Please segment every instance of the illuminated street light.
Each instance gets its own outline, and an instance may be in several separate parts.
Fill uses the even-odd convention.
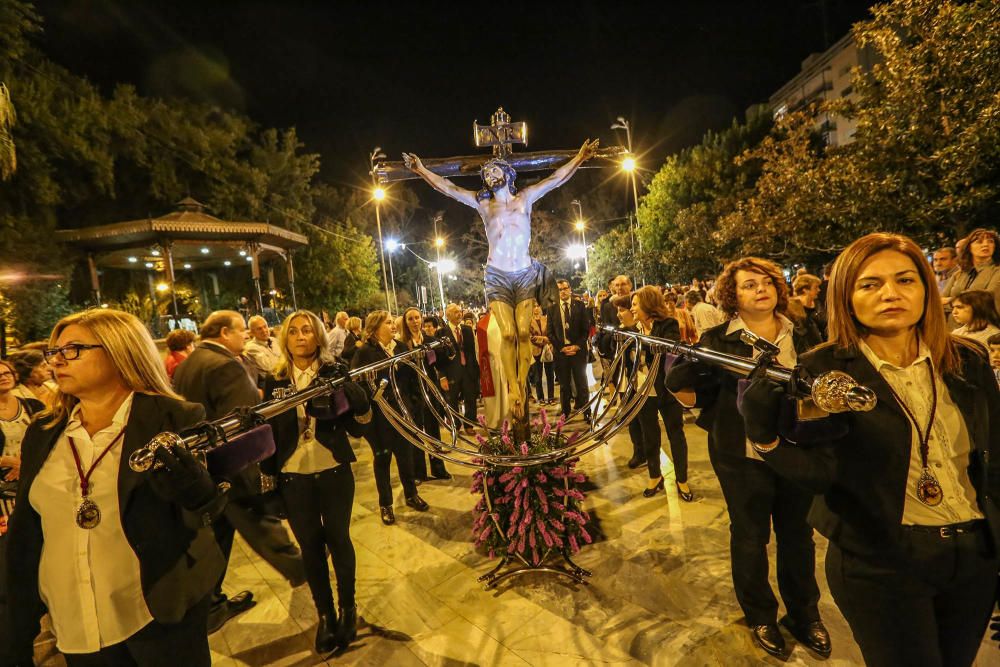
[[[435,246],[439,248],[443,247],[444,245],[444,239],[441,237],[437,237],[435,240]]]
[[[624,130],[626,134],[626,142],[629,155],[622,161],[622,168],[630,177],[633,195],[634,211],[630,216],[630,235],[632,236],[633,256],[637,260],[642,254],[642,242],[641,237],[638,233],[638,203],[637,188],[635,178],[636,163],[633,157],[633,149],[631,135],[631,124],[623,116],[619,116],[610,128],[614,130]],[[639,284],[645,285],[644,278],[638,275],[637,265],[634,267]],[[638,254],[636,254],[636,236],[638,236]]]
[[[634,171],[636,167],[636,163],[634,157],[626,157],[622,162],[622,169],[625,171],[630,173]]]
[[[385,199],[386,193],[385,189],[380,186],[376,174],[375,166],[377,162],[386,158],[380,147],[375,147],[370,156],[370,172],[373,188],[372,195],[375,202],[375,210],[379,248],[383,278],[383,287],[385,294],[387,310],[392,315],[393,308],[390,302],[390,287],[386,269],[385,247],[382,235],[380,211],[380,203]]]
[[[385,200],[386,193],[384,189],[380,187],[376,187],[373,192],[373,196],[375,200],[380,201]]]
[[[156,285],[156,290],[161,293],[165,292],[169,289],[169,285],[167,283],[161,282]]]
[[[448,274],[452,273],[456,270],[457,266],[456,262],[453,260],[448,258],[444,258],[437,262],[437,266],[438,270],[442,273]]]
[[[581,244],[572,244],[566,248],[566,255],[568,259],[575,260],[586,258],[586,247]]]
[[[385,245],[386,250],[392,253],[399,249],[400,245],[395,239],[391,239],[386,240]]]
[[[396,311],[399,311],[395,285],[394,271],[393,269],[392,256],[395,251],[401,247],[399,243],[396,239],[390,238],[385,241],[385,248],[389,253],[388,257],[389,275],[392,294],[392,300]]]
[[[582,210],[582,205],[578,199],[571,200],[571,205],[575,206],[577,210],[577,220],[575,224],[575,229],[580,232],[583,251],[583,256],[585,271],[585,273],[589,273],[589,266],[586,237],[585,232],[586,227]]]
[[[575,223],[575,229],[578,231],[583,232],[585,228],[585,224],[583,220],[577,220]]]

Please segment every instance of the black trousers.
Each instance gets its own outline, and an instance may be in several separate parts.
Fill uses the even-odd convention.
[[[750,626],[776,623],[779,604],[768,582],[768,557],[766,548],[770,539],[772,523],[776,540],[778,587],[788,613],[796,622],[802,623],[820,620],[817,606],[820,594],[815,575],[815,548],[812,528],[805,520],[813,498],[810,493],[778,475],[764,462],[718,453],[710,438],[709,447],[710,459],[723,491],[731,523],[731,566],[736,596]]]
[[[430,471],[432,476],[439,477],[446,473],[445,463],[441,458],[427,453],[419,448],[414,446],[412,450],[414,475],[416,479],[423,480],[428,478],[428,470],[427,459],[430,458]],[[422,407],[418,413],[415,409],[412,413],[416,421],[425,433],[440,440],[440,424],[428,406],[422,403]],[[437,411],[443,415],[444,411],[440,406]]]
[[[190,609],[182,620],[175,624],[161,624],[155,620],[124,641],[104,648],[97,652],[88,654],[64,654],[68,667],[173,667],[180,665],[195,667],[211,667],[211,657],[207,633],[207,621],[211,595]]]
[[[460,399],[463,404],[464,410],[462,414],[468,421],[477,422],[477,413],[476,404],[479,392],[479,387],[475,371],[466,366],[461,368],[461,372],[455,380],[449,379],[448,403],[456,411],[460,410],[459,405]],[[474,363],[474,360],[467,360],[467,363]]]
[[[683,408],[674,396],[668,393],[664,396],[657,396],[657,409],[664,424],[671,451],[671,457],[675,470],[675,475],[677,483],[686,483],[688,478],[688,447],[684,431]]]
[[[916,665],[928,667],[965,667],[973,663],[987,628],[995,600],[998,560],[989,550],[985,526],[977,532],[945,538],[936,533],[906,532],[907,550],[911,555],[910,564],[903,566],[876,562],[852,554],[831,543],[826,558],[826,571],[831,593],[849,625],[869,667]]]
[[[535,396],[537,400],[541,401],[546,399],[550,400],[554,399],[554,373],[553,362],[541,362],[540,355],[535,357],[535,361],[529,369],[529,384],[533,386],[535,390]],[[543,374],[546,381],[548,393],[543,393]]]
[[[390,477],[390,467],[391,461],[395,456],[397,470],[404,493],[407,498],[417,494],[414,473],[414,446],[393,430],[391,437],[373,440],[366,436],[373,453],[373,469],[380,507],[388,507],[393,505],[393,495]]]
[[[575,401],[573,405],[573,409],[580,409],[586,404],[589,397],[588,385],[586,375],[587,355],[585,350],[581,349],[574,355],[565,355],[557,350],[554,357],[555,372],[560,385],[561,412],[568,417],[571,411],[571,398],[575,392]]]
[[[279,483],[280,492],[286,506],[289,524],[300,546],[308,583],[317,611],[321,614],[332,614],[335,609],[330,582],[330,574],[326,554],[329,549],[337,582],[337,597],[340,607],[347,608],[355,606],[356,556],[349,532],[355,489],[355,481],[350,464],[342,464],[337,467],[313,474],[281,474]]]

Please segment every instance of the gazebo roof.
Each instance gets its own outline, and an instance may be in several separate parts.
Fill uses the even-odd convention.
[[[257,243],[287,250],[308,245],[308,239],[302,235],[269,223],[250,221],[224,221],[205,212],[205,206],[191,198],[186,198],[177,203],[177,209],[162,216],[61,231],[55,233],[56,240],[90,251],[109,251],[150,246],[164,242],[196,242],[211,241]]]

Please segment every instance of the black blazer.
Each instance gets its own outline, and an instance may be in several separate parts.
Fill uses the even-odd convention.
[[[135,393],[123,442],[118,480],[119,512],[126,539],[138,557],[143,595],[154,619],[162,623],[178,623],[189,610],[211,592],[225,570],[225,563],[211,528],[211,520],[222,511],[226,496],[221,496],[197,513],[191,513],[160,498],[148,482],[148,473],[135,473],[127,464],[128,456],[163,431],[177,432],[203,419],[205,414],[202,406],[166,397]],[[10,644],[14,656],[31,656],[33,641],[39,631],[39,621],[45,610],[39,594],[38,571],[44,538],[40,517],[27,500],[32,484],[65,427],[65,419],[52,429],[42,429],[45,420],[36,420],[28,429],[22,447],[21,478],[16,507],[10,521],[7,548],[8,605],[11,622],[10,633],[4,640]]]
[[[253,381],[251,381],[243,364],[229,352],[214,345],[201,344],[176,369],[173,381],[174,390],[187,400],[204,406],[209,420],[213,420],[226,415],[236,408],[256,405],[261,402],[261,397]]]
[[[744,424],[736,408],[738,376],[706,363],[679,360],[665,377],[666,388],[675,391],[694,388],[697,396],[696,406],[702,409],[695,423],[709,433],[708,443],[711,450],[718,455],[746,458],[746,438]],[[731,322],[727,321],[705,331],[700,338],[697,346],[748,358],[753,358],[753,349],[739,339],[739,333],[725,334]],[[807,344],[793,330],[793,344],[798,354],[802,353]]]
[[[829,370],[841,370],[876,392],[877,404],[871,412],[852,412],[828,416],[823,424],[809,424],[809,431],[817,435],[809,445],[781,444],[763,458],[781,475],[802,484],[818,495],[809,513],[809,521],[819,532],[848,552],[879,559],[904,559],[901,522],[909,467],[912,425],[892,394],[888,384],[859,350],[822,346],[802,357],[801,362],[814,376]],[[964,367],[962,375],[944,375],[944,381],[967,426],[971,440],[968,473],[976,492],[978,507],[989,523],[995,551],[1000,542],[1000,515],[996,501],[1000,496],[1000,450],[1000,424],[1000,391],[988,361],[964,347],[960,348]]]
[[[655,337],[666,338],[675,341],[680,340],[679,324],[676,318],[668,317],[662,320],[654,320],[650,335]],[[665,382],[666,375],[660,367],[654,382],[654,386],[657,395],[661,401],[672,399],[672,395],[667,390]],[[652,363],[654,352],[646,348],[643,352],[647,366]]]
[[[424,400],[421,385],[422,381],[418,376],[415,370],[404,364],[399,364],[396,374],[401,393],[407,408],[416,419],[420,420],[420,415],[427,407]],[[428,376],[440,390],[438,368],[450,365],[451,359],[448,355],[448,348],[440,347],[434,350],[435,363],[430,363],[424,360],[423,367]],[[397,342],[397,350],[405,349],[405,344]],[[433,338],[425,336],[425,342],[430,342]]]
[[[451,341],[455,350],[454,357],[446,361],[442,360],[439,370],[444,373],[450,382],[459,381],[462,377],[464,369],[465,374],[478,377],[479,373],[479,363],[476,354],[475,331],[466,325],[461,325],[462,341],[461,351],[451,328],[451,324],[446,321],[438,333],[438,337],[445,337]],[[462,367],[460,351],[465,353],[466,365]]]
[[[343,350],[340,356],[342,360],[349,364],[352,360],[354,355],[358,349],[356,344],[360,338],[353,332],[348,332],[347,336],[346,336]]]
[[[377,402],[372,401],[371,408],[373,416],[365,437],[372,449],[380,451],[390,449],[396,445],[405,441],[403,437],[392,425],[385,416]],[[389,358],[382,347],[376,342],[369,340],[357,351],[352,361],[352,369],[366,365]],[[385,387],[384,395],[388,402],[398,410],[398,404],[392,384]],[[383,370],[377,374],[377,383],[383,379],[390,380],[389,370]],[[403,350],[397,348],[397,354]]]
[[[355,437],[362,437],[365,428],[355,420],[354,415],[349,412],[335,419],[317,419],[315,438],[319,443],[331,452],[338,463],[350,463],[357,460],[347,436],[348,432]],[[275,475],[279,473],[298,445],[299,437],[297,410],[288,410],[268,420],[273,432],[276,448],[275,454],[261,463],[261,470],[268,474]],[[265,396],[270,397],[275,389],[288,387],[292,385],[291,377],[277,379],[269,375],[265,382]],[[322,376],[335,370],[335,365],[327,364],[320,367],[318,375]]]
[[[589,336],[590,318],[587,307],[579,300],[574,299],[570,301],[569,312],[570,316],[566,336],[572,345],[577,345],[580,349],[576,356],[587,359],[587,340]],[[561,350],[564,346],[563,337],[563,319],[561,303],[558,302],[549,307],[546,334],[553,346],[553,350],[556,357],[563,356]]]
[[[30,398],[16,397],[16,399],[21,405],[22,409],[26,411],[28,415],[33,415],[46,407],[41,401]],[[0,430],[0,452],[2,452],[5,445],[5,436],[2,430]]]

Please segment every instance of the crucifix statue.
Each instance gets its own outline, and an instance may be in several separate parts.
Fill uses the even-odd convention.
[[[611,158],[625,151],[618,147],[599,152],[599,141],[586,140],[578,151],[567,151],[512,154],[512,143],[526,143],[527,129],[525,123],[512,123],[502,108],[493,115],[489,126],[473,125],[476,146],[492,146],[493,158],[478,156],[429,161],[427,166],[415,154],[403,153],[403,164],[384,163],[376,166],[376,176],[380,181],[403,180],[401,166],[423,179],[437,191],[476,210],[485,224],[489,250],[485,273],[486,295],[490,312],[499,325],[504,343],[500,351],[503,369],[507,380],[508,403],[515,421],[525,421],[527,413],[526,390],[528,371],[533,359],[530,332],[533,307],[537,303],[544,309],[558,300],[554,279],[545,266],[529,255],[532,205],[546,194],[567,182],[578,168],[593,157]],[[556,169],[550,176],[522,190],[516,189],[515,182],[518,170]],[[460,188],[444,175],[470,175],[479,172],[484,187],[477,191]]]

